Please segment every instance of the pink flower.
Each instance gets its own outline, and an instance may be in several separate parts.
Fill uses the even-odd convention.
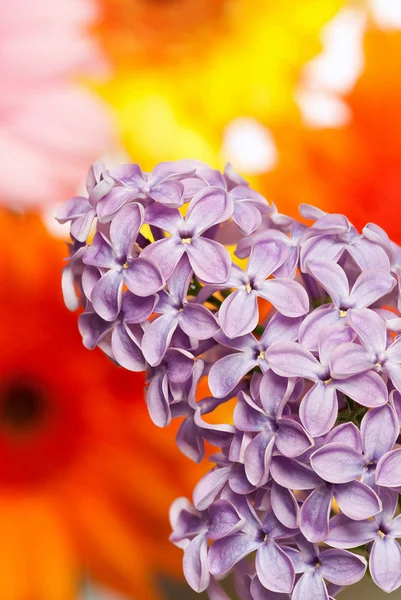
[[[94,42],[86,29],[97,19],[94,4],[86,0],[0,0],[0,202],[15,207],[40,205],[61,200],[75,192],[78,184],[84,179],[88,161],[98,158],[100,153],[104,152],[110,141],[110,121],[106,108],[100,100],[78,83],[78,76],[98,75],[104,67]]]

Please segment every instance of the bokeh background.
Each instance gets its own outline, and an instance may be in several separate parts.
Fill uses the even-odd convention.
[[[188,157],[201,159],[220,169],[228,161],[281,211],[296,217],[299,202],[308,202],[330,212],[345,212],[358,228],[371,220],[385,228],[393,239],[401,244],[401,0],[11,0],[0,1],[0,600],[189,600],[195,597],[181,581],[181,552],[169,544],[168,506],[177,495],[188,495],[206,466],[196,467],[177,453],[174,426],[161,432],[150,423],[143,400],[143,377],[117,369],[100,352],[83,350],[76,325],[76,317],[64,308],[60,288],[60,274],[66,252],[66,229],[53,220],[60,203],[82,189],[89,163],[100,159],[111,165],[130,160],[149,170],[159,161]],[[341,599],[383,598],[366,580]]]

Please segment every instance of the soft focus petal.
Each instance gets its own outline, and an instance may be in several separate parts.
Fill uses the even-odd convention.
[[[232,216],[233,220],[239,227],[244,234],[245,235],[249,235],[259,227],[262,221],[262,218],[260,210],[250,202],[236,202],[234,205],[234,211]]]
[[[353,448],[362,454],[363,452],[362,442],[360,432],[358,428],[355,424],[351,423],[345,423],[340,425],[339,425],[332,430],[326,438],[326,443],[337,443],[349,446]]]
[[[164,181],[163,184],[156,186],[151,189],[150,196],[157,202],[169,207],[178,207],[182,205],[184,201],[183,195],[184,193],[184,187],[182,183],[177,181]]]
[[[112,323],[106,321],[94,312],[85,312],[79,316],[78,323],[79,331],[82,337],[83,345],[92,351],[96,346],[98,342],[112,327]]]
[[[138,202],[121,208],[112,220],[110,227],[110,238],[116,255],[120,257],[126,257],[130,255],[134,243],[144,220],[144,209]]]
[[[209,186],[198,192],[192,199],[189,206],[186,217],[186,224],[194,227],[199,235],[214,225],[227,220],[232,215],[234,208],[232,200],[228,194],[221,188]]]
[[[150,417],[155,425],[159,427],[166,427],[169,423],[171,419],[171,413],[168,400],[168,383],[167,379],[163,373],[157,373],[152,379],[146,391],[146,401],[148,408]]]
[[[370,571],[373,581],[382,589],[387,593],[391,593],[400,587],[401,583],[401,549],[399,543],[391,537],[387,536],[382,539],[381,537],[376,537],[370,556]]]
[[[353,481],[361,475],[365,462],[364,457],[352,448],[338,444],[329,443],[318,450],[311,456],[311,464],[315,472],[326,481],[333,483],[345,483]]]
[[[174,299],[182,303],[187,298],[188,288],[192,278],[193,272],[187,256],[185,253],[176,266],[172,275],[168,280],[167,283],[170,294]]]
[[[82,259],[85,264],[103,268],[111,268],[115,265],[115,261],[112,248],[109,242],[103,237],[101,233],[97,232],[94,237],[91,245],[87,247]]]
[[[104,319],[108,321],[112,321],[116,319],[120,311],[123,281],[120,271],[112,269],[104,275],[102,277],[94,287],[92,291],[91,300],[95,311]]]
[[[288,342],[293,341],[297,338],[300,325],[302,321],[302,317],[295,318],[291,318],[284,316],[277,312],[269,321],[263,334],[260,341],[264,345],[268,347],[279,342]]]
[[[185,549],[183,559],[183,570],[185,578],[192,589],[199,593],[203,591],[208,587],[210,579],[207,562],[207,539],[205,534],[200,534],[193,539]]]
[[[135,372],[140,372],[145,370],[145,361],[141,350],[130,335],[127,327],[123,324],[119,324],[113,329],[112,338],[112,348],[113,354],[117,362],[126,369]]]

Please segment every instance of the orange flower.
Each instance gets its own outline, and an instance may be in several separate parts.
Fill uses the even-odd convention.
[[[359,229],[370,221],[381,225],[396,242],[401,243],[400,212],[401,178],[401,122],[399,117],[401,102],[401,83],[399,75],[401,60],[401,31],[381,31],[370,27],[365,36],[365,69],[354,88],[345,99],[351,110],[351,120],[347,126],[330,129],[310,129],[300,124],[284,124],[272,130],[278,147],[279,161],[276,169],[262,178],[263,189],[278,205],[281,212],[289,212],[295,215],[300,202],[310,203],[330,212],[343,212]]]
[[[0,529],[0,563],[2,567],[0,598],[7,600],[73,600],[79,581],[87,572],[109,585],[140,600],[152,600],[160,597],[154,583],[156,573],[180,574],[181,552],[169,544],[168,506],[176,496],[190,493],[201,473],[175,448],[173,429],[159,431],[150,421],[143,398],[143,377],[118,368],[97,351],[91,353],[82,347],[75,317],[64,308],[60,290],[60,273],[66,245],[49,237],[37,216],[20,217],[0,212],[0,276],[2,287],[0,302]]]

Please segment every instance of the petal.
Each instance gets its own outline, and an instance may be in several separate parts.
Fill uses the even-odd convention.
[[[168,398],[168,383],[167,378],[163,372],[160,372],[153,376],[146,391],[146,401],[148,408],[150,417],[155,425],[159,427],[164,427],[168,425],[171,420],[171,413]]]
[[[137,195],[136,191],[130,188],[123,186],[115,186],[111,191],[102,197],[96,205],[96,211],[100,222],[109,222],[111,219],[123,206],[136,199]]]
[[[262,584],[269,590],[281,593],[290,593],[293,588],[295,577],[294,567],[291,560],[284,551],[275,542],[267,540],[258,550],[256,556],[256,572]]]
[[[319,339],[321,332],[326,330],[329,327],[338,323],[341,323],[342,321],[339,315],[339,311],[334,307],[329,306],[324,308],[319,308],[310,313],[303,321],[299,330],[299,340],[301,344],[311,352],[317,352]]]
[[[314,445],[313,439],[309,436],[307,434],[301,425],[292,419],[284,417],[277,420],[278,429],[275,436],[275,441],[276,447],[283,456],[290,457],[295,457],[304,453]]]
[[[333,483],[345,483],[356,480],[362,473],[365,462],[364,457],[352,448],[339,444],[330,443],[317,450],[311,457],[311,465],[315,472],[326,481]]]
[[[371,355],[361,346],[355,343],[347,343],[341,345],[332,353],[330,361],[330,371],[333,379],[345,379],[350,376],[359,374],[372,368],[373,366]]]
[[[232,503],[224,499],[220,499],[213,503],[208,509],[209,519],[208,538],[212,540],[216,540],[227,536],[235,532],[233,531],[243,524],[239,515]]]
[[[320,574],[316,570],[304,573],[295,586],[292,596],[292,600],[329,600],[329,597],[326,586]]]
[[[327,326],[324,331],[321,332],[318,342],[318,349],[321,363],[325,365],[329,364],[330,357],[332,353],[339,345],[347,343],[353,342],[356,336],[355,332],[349,327],[344,326],[344,322],[340,319],[338,323],[332,326]]]
[[[297,339],[300,325],[302,321],[302,317],[295,318],[291,318],[284,316],[279,313],[275,313],[268,323],[260,341],[264,345],[268,347],[279,342],[290,342]]]
[[[386,361],[385,366],[385,368],[390,377],[393,384],[396,389],[400,392],[401,392],[401,366],[399,363],[395,363],[391,361]]]
[[[339,425],[332,430],[325,440],[326,443],[336,443],[352,447],[360,453],[362,454],[363,452],[362,442],[360,432],[358,428],[355,424],[351,423],[345,423],[340,425]]]
[[[84,269],[82,274],[82,278],[81,282],[83,290],[87,299],[91,300],[92,291],[97,282],[101,279],[102,274],[99,268],[87,265]]]
[[[358,335],[366,349],[372,352],[382,352],[386,349],[387,336],[387,332],[385,320],[372,310],[365,308],[358,308],[356,309],[352,309],[347,312],[346,320],[348,324]]]
[[[92,351],[96,346],[98,342],[112,327],[112,323],[104,320],[94,312],[86,312],[79,315],[78,324],[79,331],[82,337],[83,345]]]
[[[200,340],[211,339],[216,333],[220,329],[214,316],[207,308],[200,304],[192,303],[185,303],[183,311],[179,315],[179,324],[182,330],[190,337]]]
[[[144,371],[146,367],[144,358],[140,348],[134,340],[129,334],[128,328],[123,324],[119,324],[113,329],[112,338],[112,349],[114,357],[119,364],[128,370],[135,372]]]
[[[288,245],[284,241],[273,239],[257,242],[253,247],[248,261],[247,270],[249,277],[261,281],[265,279],[284,263],[288,255]]]
[[[123,270],[124,281],[126,284],[129,290],[138,296],[145,297],[153,294],[160,290],[164,287],[165,282],[158,267],[150,260],[141,256],[135,259],[131,260],[128,268]]]
[[[226,574],[233,566],[256,550],[261,543],[244,533],[238,533],[215,541],[211,546],[209,552],[209,569],[211,574],[215,576],[220,576]]]
[[[397,417],[394,411],[389,404],[385,405],[368,411],[361,421],[361,433],[365,456],[367,462],[373,461],[377,461],[386,453],[392,449],[398,437],[400,430]]]
[[[378,462],[376,470],[376,484],[386,487],[393,488],[401,486],[401,448],[398,448],[387,453],[383,456],[381,458]]]
[[[261,583],[257,576],[254,576],[252,580],[250,588],[251,596],[252,600],[290,600],[290,596],[286,594],[279,594],[266,589]]]
[[[300,259],[301,272],[308,272],[307,262],[310,261],[320,260],[321,256],[325,256],[327,260],[334,261],[338,261],[345,249],[345,243],[342,241],[335,241],[335,239],[327,237],[324,235],[320,235],[307,240],[303,245],[302,243]]]
[[[174,299],[181,303],[187,298],[188,290],[193,274],[192,268],[185,253],[180,260],[176,266],[173,273],[167,282],[169,292]]]
[[[94,237],[92,243],[84,252],[82,260],[84,264],[102,268],[111,268],[115,266],[115,261],[112,248],[109,242],[105,239],[101,233],[97,232]]]
[[[142,350],[146,360],[151,366],[159,365],[166,352],[171,340],[173,334],[178,324],[178,318],[177,314],[167,314],[160,316],[150,323],[148,327],[145,330],[142,342]]]
[[[244,376],[255,366],[256,362],[253,357],[249,357],[243,352],[229,355],[222,358],[215,363],[210,370],[209,375],[209,387],[214,397],[219,398],[223,397],[230,393]]]
[[[199,372],[202,373],[203,369],[203,362],[199,359],[195,365],[195,360],[192,354],[184,350],[172,348],[167,351],[165,357],[168,378],[171,383],[182,383],[188,380],[193,373],[195,378],[195,370],[199,368]]]
[[[238,393],[238,401],[234,410],[234,423],[236,428],[240,431],[257,432],[261,431],[267,422],[267,418],[260,407],[255,404],[248,395],[241,391]]]
[[[121,307],[124,314],[124,321],[127,323],[141,323],[149,318],[149,317],[153,312],[157,303],[158,299],[157,295],[153,295],[145,297],[140,297],[135,295],[128,291],[125,291],[122,296],[122,303]]]
[[[141,258],[146,258],[152,260],[159,268],[164,278],[166,279],[170,278],[174,270],[185,251],[185,246],[171,236],[170,238],[165,238],[152,243],[143,250],[141,254]]]
[[[232,217],[234,221],[238,226],[241,230],[244,235],[249,235],[259,227],[262,221],[262,216],[260,210],[254,205],[250,202],[234,202],[234,211]]]
[[[367,563],[365,558],[342,549],[330,549],[323,551],[320,555],[321,566],[320,571],[322,577],[331,583],[341,586],[351,585],[359,581],[364,576],[367,567]]]
[[[293,391],[293,383],[285,377],[281,377],[272,370],[268,370],[263,376],[260,382],[260,398],[261,404],[266,415],[275,418],[281,415],[284,406]]]
[[[388,393],[386,385],[378,373],[371,371],[352,376],[347,379],[337,379],[333,380],[333,385],[337,389],[342,392],[361,405],[374,408],[385,404],[388,400]]]
[[[267,431],[262,431],[249,443],[245,451],[245,460],[244,462],[246,475],[251,484],[259,487],[263,485],[267,482],[269,475],[269,469],[274,443],[274,435]]]
[[[389,293],[395,286],[397,282],[395,278],[388,272],[374,268],[376,269],[371,269],[365,270],[360,274],[353,287],[350,296],[350,300],[354,306],[361,308],[368,307],[382,297]]]
[[[177,181],[166,181],[160,185],[152,187],[150,193],[150,197],[157,202],[169,207],[175,208],[181,206],[184,202],[183,193],[184,195],[184,187],[182,183]]]
[[[189,416],[183,420],[178,430],[176,437],[176,443],[182,453],[195,462],[198,463],[204,458],[205,451],[203,439],[197,426],[194,421],[193,417]]]
[[[309,298],[304,288],[297,282],[290,279],[270,279],[258,285],[258,295],[267,300],[282,314],[288,317],[298,317],[304,315],[309,309]]]
[[[217,242],[206,238],[193,238],[192,243],[185,246],[191,265],[197,277],[204,282],[209,283],[214,283],[218,284],[223,283],[227,280],[231,266],[231,258],[229,253],[226,248]]]
[[[401,360],[401,335],[400,335],[396,337],[394,341],[390,346],[387,351],[387,354],[391,361],[400,362]]]
[[[333,517],[330,521],[330,526],[329,533],[325,541],[329,545],[338,548],[352,548],[364,545],[375,539],[377,527],[374,521],[372,520],[355,521],[346,516],[341,514]]]
[[[369,269],[380,269],[386,271],[390,271],[390,262],[387,254],[384,249],[377,244],[370,241],[363,236],[355,240],[347,248],[350,254],[362,271]]]
[[[315,259],[307,261],[307,270],[322,286],[326,290],[336,307],[341,308],[344,301],[348,298],[349,290],[348,280],[344,271],[337,263],[331,260],[313,258]]]
[[[146,208],[145,218],[145,222],[166,231],[171,234],[173,234],[183,225],[183,219],[180,213],[177,209],[169,208],[160,203],[155,203]]]
[[[276,483],[286,488],[294,490],[304,490],[313,489],[322,484],[322,481],[311,468],[293,459],[279,456],[273,456],[270,468],[271,475]]]
[[[134,243],[144,220],[144,209],[139,203],[134,203],[122,208],[114,217],[111,222],[110,229],[110,237],[114,251],[118,257],[126,257],[130,255]]]
[[[298,503],[294,495],[291,491],[273,482],[271,490],[271,501],[272,509],[276,517],[283,525],[289,529],[296,529],[298,525],[299,510]]]
[[[94,287],[92,291],[91,300],[95,311],[104,319],[108,321],[114,321],[117,317],[120,311],[121,305],[122,289],[123,283],[121,271],[113,269],[102,276],[102,277]]]
[[[205,510],[215,499],[224,487],[228,481],[231,469],[231,467],[220,467],[212,470],[203,477],[201,479],[196,485],[193,492],[193,500],[195,507],[199,510]]]
[[[191,226],[196,228],[196,231],[199,235],[214,225],[227,220],[232,215],[234,208],[233,202],[230,196],[220,187],[209,186],[195,194],[190,203],[186,216],[186,223]]]
[[[256,293],[252,291],[248,293],[246,289],[240,289],[229,295],[223,302],[219,310],[219,321],[222,329],[229,338],[234,338],[244,335],[253,331],[258,323],[259,313]]]
[[[56,220],[61,224],[68,223],[66,222],[79,218],[77,217],[85,216],[91,208],[88,198],[81,196],[76,196],[69,199],[65,202],[62,205],[58,210]]]
[[[333,485],[322,485],[315,489],[304,502],[301,508],[300,513],[299,525],[302,533],[310,543],[315,543],[322,542],[327,537],[329,530],[329,520],[333,495]]]
[[[208,569],[207,554],[208,548],[206,534],[201,534],[197,536],[189,543],[184,552],[183,561],[183,570],[186,580],[192,589],[199,593],[205,591],[209,584],[210,578]]]
[[[387,536],[383,539],[380,537],[376,537],[370,556],[370,572],[375,583],[383,590],[388,593],[393,592],[401,586],[401,549],[399,543],[391,537]]]
[[[336,421],[338,413],[338,402],[335,388],[331,385],[326,385],[322,382],[317,382],[305,395],[301,402],[299,410],[299,415],[302,423],[312,437],[317,437],[328,433],[332,428]]]
[[[277,343],[268,349],[266,355],[266,359],[269,365],[273,370],[277,374],[284,377],[302,377],[313,380],[317,379],[322,370],[320,363],[316,359],[309,351],[303,348],[300,344],[293,342],[287,342],[285,343]]]
[[[197,165],[195,161],[185,160],[179,161],[165,161],[157,164],[150,175],[148,181],[149,185],[153,187],[169,179],[179,179],[193,175],[196,171]]]
[[[84,216],[80,217],[71,223],[71,234],[77,241],[81,242],[85,242],[89,236],[94,219],[96,214],[93,209],[87,212]]]
[[[380,512],[382,507],[382,503],[376,493],[367,485],[359,481],[350,482],[350,483],[335,485],[334,495],[341,511],[347,516],[355,521],[359,521],[367,519]]]

